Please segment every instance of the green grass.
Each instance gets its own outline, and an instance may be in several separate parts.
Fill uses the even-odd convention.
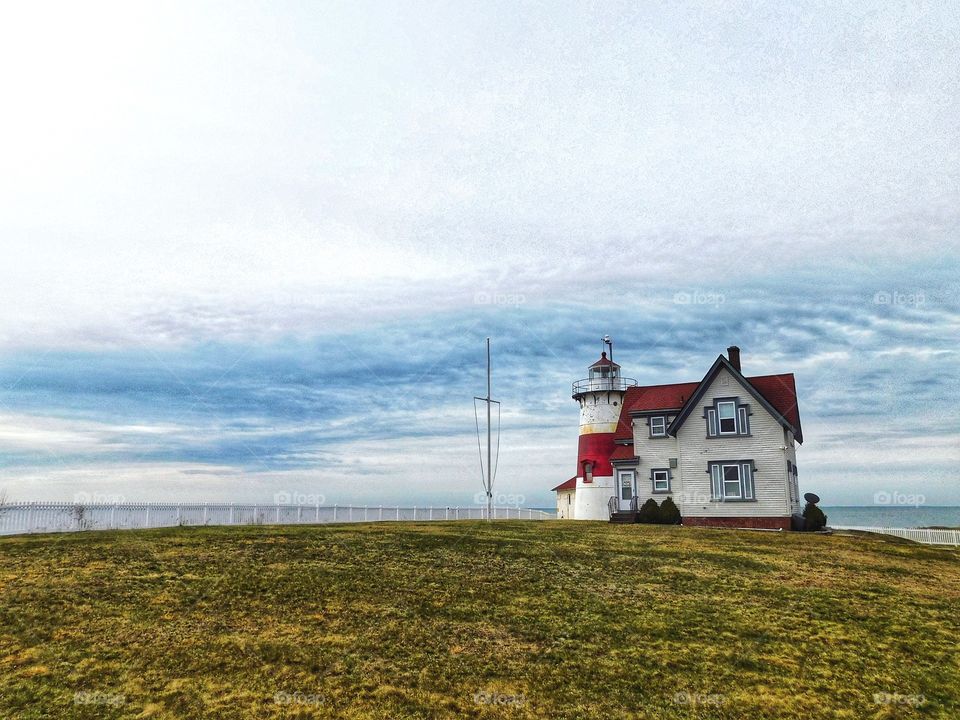
[[[438,523],[294,527],[201,528],[18,537],[0,540],[0,718],[406,718],[449,717],[529,718],[837,718],[960,717],[960,556],[955,552],[877,536],[819,536],[561,522]],[[288,693],[296,702],[276,703],[277,693]],[[505,704],[483,703],[493,695]]]

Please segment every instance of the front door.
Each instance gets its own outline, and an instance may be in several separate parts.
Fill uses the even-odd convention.
[[[619,471],[619,510],[628,512],[631,508],[631,501],[635,493],[635,471]]]

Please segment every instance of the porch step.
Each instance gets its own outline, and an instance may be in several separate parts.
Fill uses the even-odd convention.
[[[622,511],[620,512],[616,512],[611,515],[609,522],[612,523],[628,524],[637,522],[638,513],[634,511]]]

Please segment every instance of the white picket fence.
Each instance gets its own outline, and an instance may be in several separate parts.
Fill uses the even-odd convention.
[[[932,544],[960,546],[960,531],[947,529],[899,528],[849,526],[830,526],[836,530],[849,530],[891,535],[925,544]]]
[[[200,503],[98,503],[80,504],[65,502],[13,502],[0,506],[0,535],[91,530],[126,529],[213,525],[302,524],[391,521],[481,520],[487,518],[487,507],[424,507],[269,504]],[[492,519],[546,520],[555,518],[554,514],[530,508],[501,507],[493,509]]]

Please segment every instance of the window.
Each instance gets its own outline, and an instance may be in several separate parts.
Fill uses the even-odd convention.
[[[621,473],[620,477],[621,483],[621,500],[630,500],[632,497],[632,474],[628,473]]]
[[[650,437],[666,437],[666,417],[661,416],[650,417],[649,423],[650,427]]]
[[[719,421],[719,434],[734,434],[737,432],[736,423],[736,406],[735,402],[719,402],[717,406]]]
[[[651,476],[653,488],[653,492],[657,493],[670,491],[670,471],[667,469],[653,469],[651,472]]]
[[[742,499],[742,491],[740,475],[740,467],[736,465],[723,466],[723,497],[731,499]]]
[[[726,461],[712,462],[708,464],[708,472],[711,477],[711,483],[712,499],[716,501],[746,501],[755,499],[753,477],[755,473],[754,465],[752,460],[742,460],[740,461]]]
[[[584,482],[592,482],[592,473],[593,467],[591,462],[585,461],[584,464]]]
[[[704,416],[706,420],[707,437],[750,435],[749,421],[750,414],[750,405],[739,403],[739,398],[717,398],[712,406],[704,407]]]

